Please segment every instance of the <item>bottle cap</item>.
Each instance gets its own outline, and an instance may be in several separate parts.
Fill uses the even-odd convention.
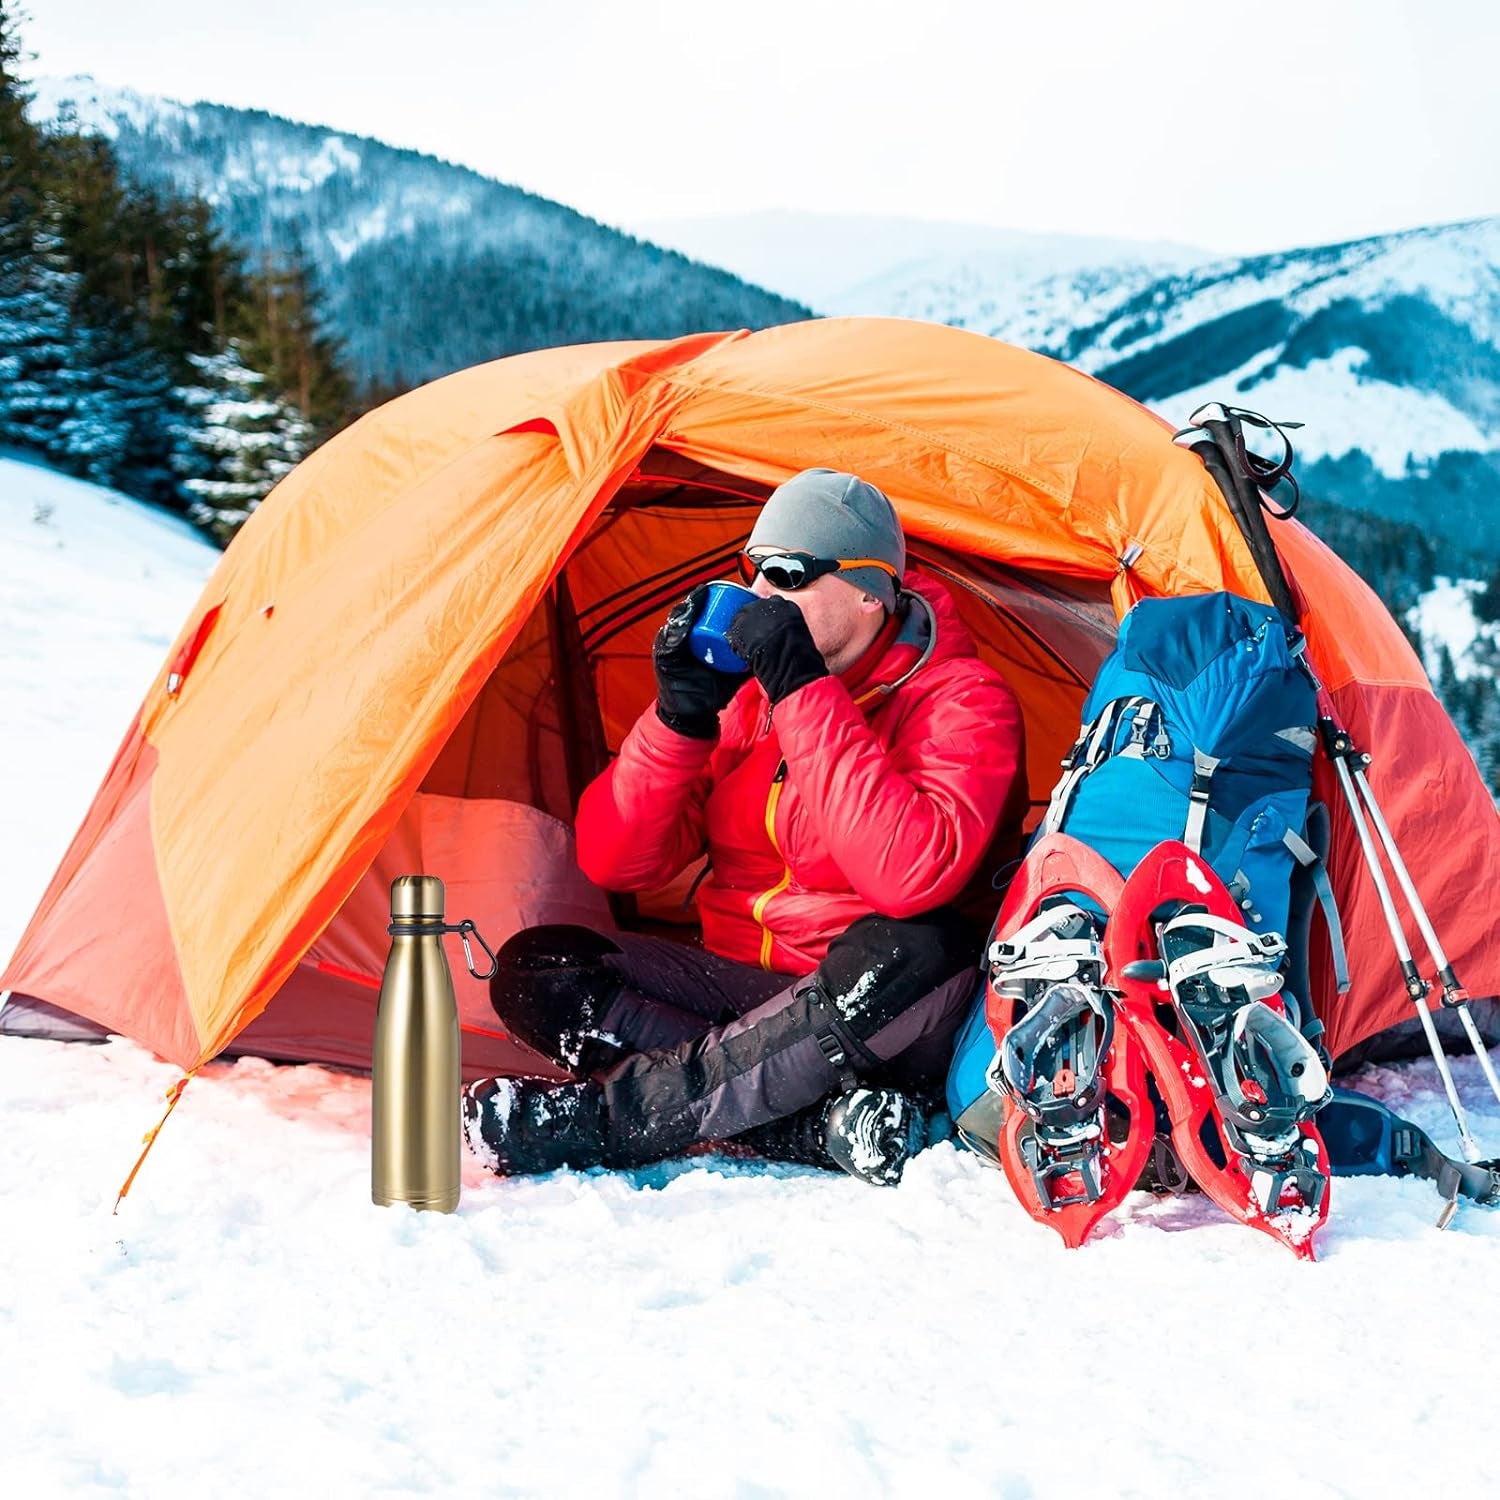
[[[408,875],[395,878],[391,887],[391,914],[393,920],[420,918],[440,919],[444,916],[445,896],[443,881],[437,877],[421,875]]]

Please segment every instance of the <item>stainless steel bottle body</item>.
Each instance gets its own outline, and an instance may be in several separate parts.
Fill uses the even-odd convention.
[[[436,877],[404,876],[392,884],[392,944],[384,972],[377,1015],[372,1066],[372,1197],[376,1204],[406,1203],[417,1208],[453,1212],[459,1202],[459,1137],[460,1035],[452,976],[443,947],[443,885]]]

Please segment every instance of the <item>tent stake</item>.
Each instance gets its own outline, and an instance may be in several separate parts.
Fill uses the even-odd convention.
[[[199,1070],[195,1067],[166,1091],[167,1106],[158,1122],[144,1137],[144,1145],[131,1170],[118,1192],[112,1213],[117,1215],[121,1204],[131,1188],[135,1179],[161,1130],[180,1099],[187,1085]]]

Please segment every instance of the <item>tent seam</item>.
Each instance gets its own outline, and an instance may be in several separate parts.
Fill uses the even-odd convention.
[[[865,421],[891,432],[897,432],[942,451],[963,457],[985,468],[1004,475],[1021,485],[1046,496],[1065,509],[1080,506],[1077,493],[1066,494],[1029,476],[1001,460],[985,456],[967,447],[912,426],[862,409],[785,393],[761,391],[746,387],[715,386],[687,380],[675,375],[653,375],[651,379],[704,395],[735,394],[771,399],[834,415]],[[1183,565],[1179,558],[1174,565],[1210,592],[1222,587],[1222,580],[1216,582]],[[1141,539],[1115,524],[1129,543],[1141,546],[1143,553],[1150,551]],[[1102,512],[1084,500],[1094,520],[1103,519]]]

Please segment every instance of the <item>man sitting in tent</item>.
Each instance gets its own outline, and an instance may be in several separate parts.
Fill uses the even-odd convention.
[[[1026,802],[1021,714],[1001,676],[982,661],[946,590],[927,575],[905,573],[905,537],[884,493],[853,475],[814,468],[781,485],[764,504],[743,555],[758,597],[735,616],[727,636],[754,679],[713,671],[689,651],[688,634],[703,600],[701,587],[672,609],[653,646],[658,695],[580,802],[576,823],[579,864],[597,884],[616,891],[657,890],[707,853],[709,862],[697,894],[704,948],[635,933],[604,935],[576,926],[533,926],[504,944],[490,995],[509,1031],[580,1080],[487,1079],[464,1094],[465,1133],[474,1152],[499,1174],[647,1163],[680,1153],[695,1142],[739,1137],[770,1156],[842,1168],[871,1182],[892,1183],[925,1136],[921,1094],[942,1084],[954,1033],[973,995],[982,936],[952,905],[976,874],[987,888],[1004,843],[1016,851]]]

